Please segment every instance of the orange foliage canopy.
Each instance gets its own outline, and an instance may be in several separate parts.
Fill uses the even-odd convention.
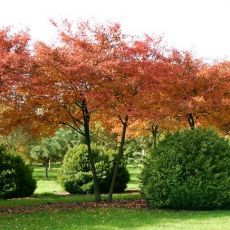
[[[207,100],[208,117],[207,121],[204,125],[210,125],[215,127],[219,129],[222,133],[230,135],[230,62],[220,62],[222,63],[217,63],[213,65],[206,68],[202,74],[206,77],[206,84],[208,89],[206,90]]]
[[[72,25],[64,23],[64,27],[57,27],[60,31],[60,43],[55,46],[49,46],[43,43],[37,43],[35,50],[35,59],[37,66],[36,72],[31,80],[31,90],[30,95],[34,95],[31,99],[30,104],[36,105],[36,115],[42,122],[46,122],[50,125],[58,125],[62,124],[67,125],[84,135],[82,128],[84,120],[83,107],[86,107],[91,119],[91,113],[98,111],[99,105],[104,102],[103,96],[99,93],[102,83],[109,75],[109,69],[114,63],[114,51],[116,47],[116,40],[119,35],[119,25],[115,24],[107,27],[101,26],[90,27],[89,23],[81,23],[74,34]]]
[[[54,45],[48,45],[39,41],[35,46],[33,51],[29,50],[29,35],[24,33],[11,34],[9,29],[0,30],[0,77],[1,131],[8,131],[18,124],[29,123],[34,132],[43,133],[49,133],[56,129],[61,123],[69,126],[82,133],[83,116],[81,107],[82,103],[86,103],[92,122],[99,120],[105,125],[116,129],[127,116],[131,128],[135,131],[137,126],[146,128],[147,123],[159,123],[163,128],[172,129],[187,125],[187,121],[193,122],[198,125],[213,125],[225,133],[229,132],[229,62],[218,63],[212,66],[204,64],[202,60],[194,58],[189,52],[168,51],[160,45],[162,40],[147,36],[143,39],[132,38],[123,34],[119,24],[89,26],[89,22],[81,22],[77,27],[65,21],[62,25],[53,22],[59,32],[59,42]]]
[[[0,30],[0,129],[1,133],[5,133],[10,131],[17,125],[22,123],[26,119],[25,112],[22,108],[22,106],[26,96],[26,92],[25,89],[28,85],[28,80],[30,77],[32,72],[32,62],[31,53],[29,49],[29,44],[30,38],[28,34],[23,32],[11,33],[10,29],[8,28]]]

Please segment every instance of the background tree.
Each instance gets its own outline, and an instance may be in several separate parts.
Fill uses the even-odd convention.
[[[1,134],[8,133],[16,126],[19,124],[26,123],[27,119],[26,117],[22,118],[20,115],[22,111],[21,106],[25,98],[25,91],[22,89],[27,86],[28,79],[31,75],[32,71],[32,56],[29,47],[30,36],[27,33],[23,32],[12,33],[10,28],[0,29],[0,107],[1,105],[0,114],[0,128]]]
[[[55,144],[53,145],[56,145],[56,151],[60,157],[58,158],[62,160],[64,157],[64,156],[68,150],[76,145],[84,143],[84,141],[81,135],[77,133],[71,128],[58,128],[53,137],[50,137],[51,142]]]
[[[32,143],[33,145],[35,141],[36,142],[34,137],[32,133],[28,131],[28,128],[24,126],[18,126],[8,134],[6,135],[0,136],[0,145],[4,145],[7,151],[18,153],[25,161],[31,161],[29,153]]]
[[[206,81],[206,87],[208,87],[207,94],[207,103],[206,108],[208,111],[208,118],[206,121],[205,125],[213,126],[217,128],[221,132],[226,135],[230,135],[230,115],[229,117],[230,111],[230,62],[221,62],[207,67],[201,74],[205,77]]]
[[[179,120],[181,124],[180,126],[184,126],[186,121],[191,129],[194,129],[196,125],[196,121],[198,117],[205,115],[205,110],[204,110],[206,103],[204,96],[206,91],[205,86],[205,79],[200,74],[200,72],[204,66],[202,60],[194,58],[191,53],[187,52],[180,52],[174,49],[171,54],[172,75],[164,82],[165,86],[165,90],[164,90],[166,97],[165,103],[170,112],[171,118],[174,119]]]
[[[58,146],[54,144],[57,144],[53,142],[52,143],[51,139],[46,138],[48,139],[43,139],[39,145],[35,145],[31,147],[30,154],[31,158],[32,158],[38,162],[42,162],[45,168],[45,177],[48,178],[48,170],[50,167],[51,161],[61,160],[60,157],[58,150]]]
[[[65,155],[68,150],[76,145],[83,143],[83,142],[76,133],[75,131],[69,128],[60,128],[55,132],[54,136],[45,138],[42,138],[41,141],[36,143],[36,145],[31,146],[30,154],[30,158],[31,157],[38,162],[42,162],[45,167],[45,176],[48,177],[48,168],[50,171],[51,167],[51,162],[55,162],[60,161],[62,162]]]

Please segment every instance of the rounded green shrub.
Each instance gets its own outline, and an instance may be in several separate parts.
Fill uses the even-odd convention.
[[[9,153],[7,153],[5,149],[1,146],[0,147],[0,198],[6,198],[23,197],[32,195],[34,191],[36,188],[36,182],[33,178],[32,175],[32,171],[31,167],[25,164],[25,163],[20,156],[13,155]]]
[[[150,154],[145,163],[142,175],[142,193],[151,208],[195,209],[203,210],[221,208],[230,208],[230,148],[229,141],[223,137],[221,137],[214,131],[209,129],[199,128],[194,130],[190,130],[180,131],[173,134],[169,134],[161,141],[156,149]]]
[[[69,150],[65,156],[59,175],[59,179],[61,183],[65,190],[72,194],[88,194],[94,192],[93,185],[93,179],[88,159],[87,146],[82,144],[83,145],[78,145]],[[107,193],[110,185],[113,171],[114,159],[115,155],[112,150],[108,150],[100,146],[92,145],[92,152],[94,157],[96,170],[98,178],[99,188],[101,193]],[[124,163],[123,162],[119,168],[114,188],[114,192],[118,193],[124,191],[128,182],[130,177]]]

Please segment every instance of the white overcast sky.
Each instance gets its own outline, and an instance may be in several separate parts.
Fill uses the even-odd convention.
[[[66,18],[71,20],[88,19],[92,19],[98,22],[120,22],[125,33],[137,35],[145,33],[163,35],[165,41],[171,46],[181,49],[192,50],[195,55],[207,59],[230,59],[230,0],[0,0],[0,27],[11,25],[20,29],[28,27],[34,40],[38,39],[48,41],[54,39],[55,35],[55,31],[50,24],[49,19],[62,19]]]

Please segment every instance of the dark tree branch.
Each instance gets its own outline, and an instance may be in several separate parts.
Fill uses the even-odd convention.
[[[124,121],[120,115],[116,115],[121,122],[123,125],[124,123]]]
[[[75,117],[74,116],[71,112],[66,105],[63,105],[63,108],[65,108],[68,114],[72,120],[73,122],[76,126],[80,125],[83,126],[84,125],[83,121],[82,121],[79,119]]]
[[[65,125],[73,129],[77,132],[84,136],[85,136],[85,133],[81,130],[79,126],[76,126],[76,127],[68,123],[64,122],[60,122],[60,124]]]

